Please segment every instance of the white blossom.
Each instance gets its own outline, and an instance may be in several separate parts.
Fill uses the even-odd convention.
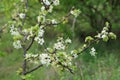
[[[41,9],[42,15],[44,15],[45,17],[46,13],[45,6],[42,6]],[[51,13],[53,10],[53,6],[51,4],[47,10],[47,11]]]
[[[71,66],[72,64],[72,62],[69,62],[68,65]]]
[[[102,31],[100,32],[102,33],[97,33],[99,34],[94,37],[105,39],[103,38],[106,38],[107,37],[109,33],[107,32],[108,28],[106,27],[104,27]]]
[[[54,27],[58,26],[57,25],[56,26],[57,22],[54,18],[53,20],[52,18],[51,23],[54,24]]]
[[[33,54],[29,53],[29,55],[27,52],[26,57],[25,59],[32,63],[37,64],[39,63],[38,60],[39,55],[37,54]]]
[[[38,44],[43,45],[44,43],[44,39],[39,37],[35,37],[35,41],[39,42],[38,43]]]
[[[72,9],[70,13],[76,17],[81,13],[80,10],[74,9],[73,11]]]
[[[71,66],[73,64],[71,62],[73,58],[70,56],[65,52],[59,52],[61,53],[57,53],[57,59],[58,63],[60,60],[62,64],[66,66]]]
[[[51,20],[52,24],[57,24],[57,21],[54,19]]]
[[[50,14],[53,10],[53,6],[51,4],[48,10],[49,13],[50,11]]]
[[[50,5],[50,2],[47,0],[43,0],[44,4],[46,5]]]
[[[45,7],[43,5],[41,8],[42,13],[45,9]]]
[[[43,45],[44,44],[44,40],[45,39],[41,38],[38,40],[38,44]]]
[[[91,56],[95,56],[96,52],[95,48],[93,47],[92,47],[90,52]]]
[[[41,63],[44,64],[49,65],[51,61],[50,58],[50,56],[48,54],[44,53],[42,54],[40,54],[39,57]]]
[[[38,36],[41,37],[43,36],[45,31],[42,29],[40,29],[38,33]]]
[[[61,42],[58,42],[54,44],[54,48],[58,50],[64,50],[65,49],[65,45]]]
[[[33,54],[26,54],[26,59],[30,58],[32,55]]]
[[[103,34],[101,38],[104,38],[108,36],[104,34],[104,36]]]
[[[18,40],[14,42],[13,43],[14,48],[18,49],[21,48],[22,48],[20,40]]]
[[[32,54],[28,53],[30,54],[26,54],[26,59],[30,58],[34,58],[38,57],[38,54]]]
[[[39,42],[38,43],[38,44],[43,45],[44,41],[43,37],[44,33],[45,32],[43,28],[45,26],[40,26],[40,29],[39,29],[37,37],[35,37],[35,41]]]
[[[17,28],[13,27],[15,26],[13,24],[10,28],[11,35],[16,36],[20,35],[18,31],[17,32]]]
[[[15,35],[14,36],[20,35],[18,31],[11,31],[11,35]]]
[[[58,0],[53,0],[53,4],[56,6],[60,4],[60,1]]]
[[[26,29],[24,29],[23,32],[24,34],[28,34],[28,30]]]
[[[63,37],[59,37],[57,40],[57,42],[62,42],[63,44]]]
[[[69,39],[69,38],[65,40],[65,43],[71,43],[72,42],[71,39]]]
[[[78,56],[74,51],[73,49],[71,52],[71,53],[74,58],[77,58]]]
[[[101,33],[97,33],[99,34],[94,37],[101,38]]]
[[[25,13],[20,13],[19,16],[21,19],[24,19],[26,15]]]
[[[43,15],[41,15],[37,17],[38,23],[41,23],[39,22],[44,23],[45,21],[45,16]]]
[[[102,33],[105,33],[106,31],[107,30],[102,30],[101,34]]]

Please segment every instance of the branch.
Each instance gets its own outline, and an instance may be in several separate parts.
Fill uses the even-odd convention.
[[[88,44],[87,47],[86,47],[81,51],[78,53],[76,54],[78,55],[85,51],[93,44],[100,39],[95,39],[95,40]]]
[[[65,19],[59,19],[62,20],[57,23],[53,23],[55,24],[52,23],[48,23],[42,24],[40,25],[50,26],[57,25],[61,24],[64,20],[70,16],[70,14],[68,14],[68,15],[63,18]]]
[[[3,25],[1,29],[0,27],[0,34],[7,26],[7,25],[6,23],[4,26]]]
[[[34,68],[29,71],[28,71],[24,74],[28,74],[38,69],[44,65],[41,64],[39,65],[38,66]]]
[[[75,33],[75,29],[76,17],[73,19],[72,28],[72,33],[73,35],[72,36],[74,41]]]
[[[72,69],[67,66],[64,65],[60,62],[57,63],[62,66],[62,67],[67,69],[70,73],[74,74],[72,70]]]
[[[70,11],[74,8],[70,9],[68,14],[61,19],[60,18],[59,22],[52,24],[54,23],[50,23],[46,22],[45,24],[40,24],[42,25],[49,26],[58,25],[65,21],[65,20],[71,16],[71,15]]]
[[[32,39],[31,40],[31,41],[26,49],[27,52],[31,47],[34,41],[34,39],[36,35],[34,35]]]
[[[52,6],[53,2],[50,3],[50,5],[46,5],[43,0],[39,1],[41,0],[38,1],[41,2],[45,8],[47,10],[48,10],[51,4]]]
[[[23,64],[23,71],[22,73],[24,76],[26,72],[26,68],[27,64],[25,57],[26,59],[26,50],[23,45],[24,54],[23,55],[24,59]]]

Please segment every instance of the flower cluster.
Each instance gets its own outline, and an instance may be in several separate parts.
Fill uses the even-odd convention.
[[[65,47],[64,43],[63,38],[58,38],[57,43],[54,44],[54,49],[60,50],[64,50],[65,48]]]
[[[57,24],[57,21],[54,19],[52,19],[51,22],[53,24]]]
[[[13,27],[15,26],[13,24],[10,28],[10,31],[11,35],[16,36],[20,35],[17,29],[18,28]]]
[[[13,43],[14,48],[18,49],[21,48],[22,48],[21,43],[21,41],[19,40],[15,41]]]
[[[90,52],[91,56],[95,56],[96,55],[96,51],[94,47],[92,47]]]
[[[61,38],[58,38],[57,43],[54,44],[54,49],[61,50],[65,50],[66,44],[72,43],[71,42],[71,40],[69,38],[64,41],[63,38],[59,37]]]
[[[38,23],[44,23],[45,21],[45,15],[40,15],[36,18],[38,19]]]
[[[25,59],[30,62],[36,64],[40,63],[44,65],[48,65],[47,66],[51,63],[50,55],[49,57],[48,53],[36,54],[28,53],[27,52],[26,57]]]
[[[26,57],[25,59],[30,62],[36,64],[40,63],[39,62],[38,58],[39,54],[36,54],[28,53],[27,52]]]
[[[47,0],[43,0],[43,3],[46,5],[50,5],[50,2]]]
[[[53,4],[56,6],[60,4],[60,1],[58,0],[53,0]]]
[[[49,0],[43,0],[43,3],[48,6],[52,4],[51,3]],[[52,0],[54,6],[55,4],[55,6],[59,5],[59,0]]]
[[[59,5],[60,1],[59,3],[59,0],[51,0],[53,1],[46,0],[42,0],[44,5],[41,7],[41,12],[46,14],[46,12],[50,12],[51,13],[53,9],[53,6],[55,6]],[[49,8],[46,8],[47,7]]]
[[[54,48],[58,50],[64,50],[65,49],[65,45],[61,42],[58,42],[54,44]]]
[[[21,43],[22,42],[18,39],[21,37],[19,32],[18,32],[17,28],[14,27],[14,23],[10,28],[10,31],[11,35],[15,36],[13,37],[15,41],[13,43],[14,48],[18,49],[21,48],[22,48]]]
[[[26,54],[26,59],[33,58],[35,58],[39,56],[40,55],[36,54],[35,54],[30,53]]]
[[[26,14],[24,13],[20,13],[19,15],[20,19],[24,19],[26,16]]]
[[[78,53],[77,55],[78,51],[77,50],[73,50],[72,49],[71,54],[73,57],[73,58],[77,58],[78,57]]]
[[[59,61],[62,65],[67,66],[72,66],[72,60],[73,58],[65,52],[59,52],[57,53],[56,54],[56,60],[57,64]],[[59,67],[59,64],[58,65]]]
[[[81,12],[80,10],[74,9],[73,10],[72,9],[70,13],[76,17],[78,17]]]
[[[44,32],[43,26],[40,26],[39,30],[38,31],[37,37],[35,37],[35,41],[39,42],[38,43],[38,44],[43,45],[44,41],[43,37],[45,30]]]
[[[59,67],[62,67],[62,65],[70,67],[71,65],[72,67],[72,59],[74,58],[65,52],[61,51],[60,52],[56,52],[56,54],[43,53],[41,54],[29,54],[31,53],[27,54],[26,53],[26,58],[25,59],[30,62],[36,64],[40,63],[39,62],[43,65],[48,65],[46,66],[51,65]]]
[[[43,64],[48,65],[52,62],[51,61],[50,57],[47,53],[43,53],[39,55],[40,62]]]
[[[67,38],[65,41],[66,44],[72,43],[71,39]]]
[[[109,32],[109,29],[110,27],[108,22],[106,22],[106,25],[101,32],[102,33],[97,34],[99,35],[94,36],[101,39],[104,39],[102,40],[106,42],[110,39],[108,38],[115,39],[116,39],[116,36],[113,32]]]

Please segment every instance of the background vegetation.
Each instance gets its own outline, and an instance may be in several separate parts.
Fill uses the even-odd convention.
[[[74,74],[72,74],[68,72],[59,73],[56,68],[46,67],[42,68],[37,71],[36,70],[33,74],[33,80],[119,80],[120,78],[120,23],[120,1],[118,0],[86,0],[61,0],[61,5],[55,8],[54,12],[56,13],[55,17],[58,18],[56,17],[62,16],[68,13],[68,12],[73,6],[81,10],[81,14],[80,15],[77,19],[74,30],[73,30],[72,26],[73,20],[74,19],[70,18],[68,24],[64,25],[59,25],[61,26],[51,32],[51,28],[45,33],[50,34],[46,36],[49,43],[50,40],[51,44],[54,42],[54,35],[59,35],[59,33],[63,33],[64,36],[68,36],[73,39],[73,42],[70,48],[72,49],[78,47],[79,47],[83,44],[84,40],[85,37],[89,35],[94,35],[100,31],[104,26],[104,22],[109,21],[111,24],[111,30],[116,33],[117,37],[117,40],[110,40],[108,43],[100,42],[100,44],[94,45],[98,54],[97,55],[96,57],[92,57],[89,53],[89,50],[85,52],[75,60],[75,64],[77,64],[77,69]],[[10,34],[9,35],[9,30],[8,26],[4,29],[2,29],[5,24],[11,19],[11,15],[15,7],[14,6],[14,2],[16,2],[19,0],[1,0],[0,3],[0,80],[19,80],[20,78],[16,73],[20,66],[21,68],[22,60],[22,51],[20,50],[15,50],[12,45],[12,38]],[[36,13],[39,11],[40,7],[38,3],[36,2],[39,0],[30,0],[29,3],[32,9],[31,8],[31,13],[29,14],[33,14],[33,18],[29,18],[35,20]],[[39,46],[33,46],[33,48],[39,48]],[[33,9],[36,11],[32,11]]]

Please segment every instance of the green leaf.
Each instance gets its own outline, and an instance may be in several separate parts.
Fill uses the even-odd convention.
[[[103,39],[104,42],[107,42],[109,40],[108,36],[105,36]]]
[[[16,42],[16,40],[20,40],[24,37],[21,35],[17,35],[19,36],[14,36],[13,38]]]
[[[85,42],[90,42],[94,40],[91,36],[89,36],[85,38]]]
[[[111,39],[116,39],[118,37],[112,32],[111,33],[110,31],[109,36]]]

